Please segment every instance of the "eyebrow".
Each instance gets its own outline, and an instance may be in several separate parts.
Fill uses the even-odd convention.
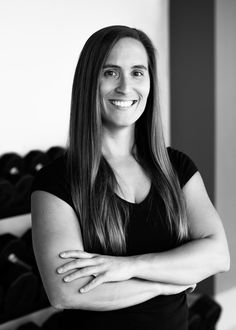
[[[107,63],[109,64],[105,64],[103,67],[103,69],[109,68],[113,68],[120,69],[121,67],[117,65],[111,64]],[[148,68],[146,66],[142,65],[135,65],[130,68],[135,69],[141,69],[148,70]]]

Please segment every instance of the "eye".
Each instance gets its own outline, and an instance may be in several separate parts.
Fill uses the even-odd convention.
[[[105,77],[109,77],[118,78],[119,74],[117,71],[109,69],[110,70],[106,70],[104,71],[104,75]]]
[[[144,74],[143,72],[138,70],[139,71],[136,70],[132,72],[133,76],[137,77],[141,77],[145,75]]]

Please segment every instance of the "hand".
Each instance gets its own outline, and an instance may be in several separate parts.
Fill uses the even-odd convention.
[[[159,289],[159,295],[171,295],[180,293],[185,291],[185,292],[189,293],[193,292],[196,287],[196,284],[188,285],[182,285],[167,283],[157,282],[153,282],[156,283],[157,289],[158,291]]]
[[[63,274],[69,271],[74,271],[66,276],[62,279],[66,282],[70,282],[79,278],[89,276],[95,277],[79,291],[83,293],[87,292],[93,289],[99,285],[106,282],[124,281],[129,279],[134,276],[132,272],[133,268],[132,257],[122,257],[103,255],[98,254],[88,253],[84,251],[76,250],[70,251],[65,251],[59,254],[60,258],[66,259],[73,258],[73,260],[66,263],[58,268],[57,271],[59,274]]]
[[[188,293],[192,293],[195,289],[197,285],[196,284],[194,284],[190,286],[186,289],[187,294]]]

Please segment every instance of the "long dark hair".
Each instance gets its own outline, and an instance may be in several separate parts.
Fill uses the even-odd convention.
[[[131,37],[141,42],[147,51],[150,80],[150,90],[145,109],[142,115],[135,124],[135,142],[136,158],[146,169],[149,173],[153,183],[164,203],[170,231],[175,232],[179,240],[187,239],[188,231],[184,201],[177,177],[172,168],[168,155],[164,140],[157,92],[158,88],[157,82],[155,50],[151,41],[145,33],[137,29],[124,26],[115,25],[104,28],[94,33],[87,41],[82,49],[76,69],[72,88],[71,111],[68,145],[68,153],[67,162],[69,173],[72,199],[81,225],[84,247],[86,251],[98,251],[118,255],[124,254],[126,250],[126,231],[128,220],[128,206],[117,198],[115,194],[118,183],[111,167],[101,153],[102,120],[101,115],[101,106],[99,92],[99,79],[101,71],[112,48],[119,39],[126,37]]]

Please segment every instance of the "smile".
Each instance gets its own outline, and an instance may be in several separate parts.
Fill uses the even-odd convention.
[[[133,105],[138,101],[136,100],[109,100],[111,104],[115,105],[116,107],[123,108],[127,108]]]

